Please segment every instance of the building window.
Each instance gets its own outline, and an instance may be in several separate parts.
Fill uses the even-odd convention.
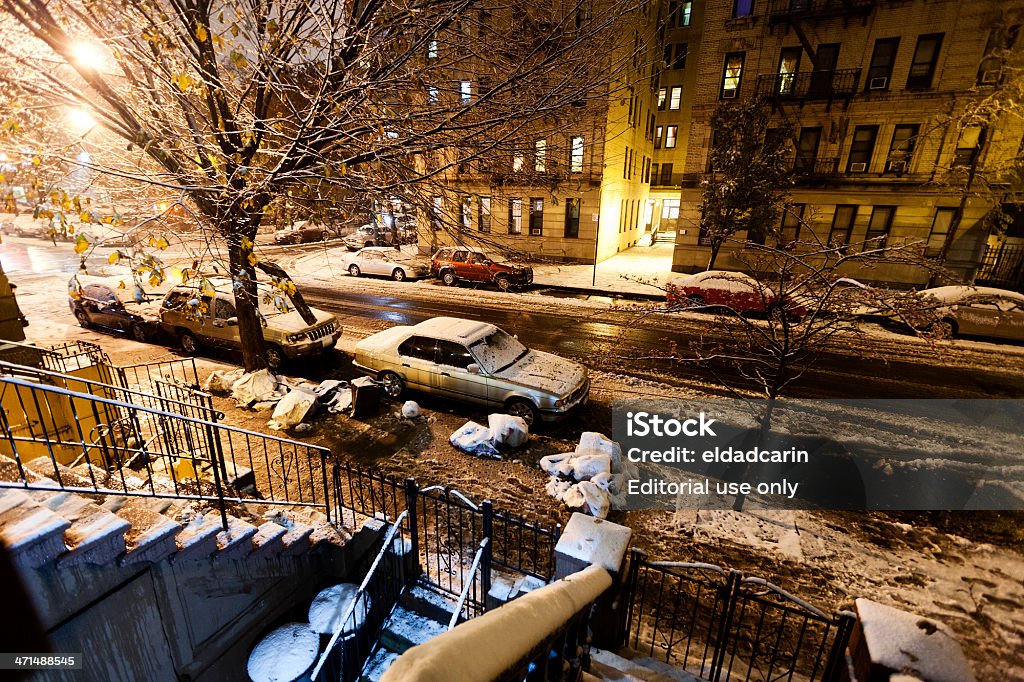
[[[428,59],[438,59],[438,41],[435,39],[431,39],[428,44],[428,48],[427,55]]]
[[[464,105],[468,105],[471,101],[472,97],[472,81],[465,80],[460,83],[461,100]]]
[[[660,184],[663,186],[668,186],[672,185],[673,165],[672,163],[663,163],[661,166],[661,177]]]
[[[1021,29],[1021,25],[1012,25],[1008,27],[1001,27],[992,30],[986,45],[984,56],[979,66],[977,81],[977,85],[991,85],[999,83],[1002,79],[1004,63],[1007,55],[1014,46]]]
[[[682,86],[672,86],[670,90],[669,102],[668,106],[669,110],[679,110],[681,105]]]
[[[663,201],[661,217],[665,220],[676,220],[679,214],[680,200],[678,199],[665,199]]]
[[[478,230],[483,233],[489,233],[491,229],[491,197],[480,197],[478,208]]]
[[[525,157],[520,154],[513,156],[512,168],[513,172],[519,172],[523,170],[525,163]]]
[[[745,52],[733,52],[726,55],[724,63],[723,74],[720,96],[721,99],[733,99],[737,97],[740,86],[745,57]]]
[[[666,127],[664,145],[666,149],[676,148],[676,143],[678,127],[677,125],[671,125]]]
[[[873,51],[865,85],[866,90],[886,90],[890,88],[892,72],[898,50],[900,37],[876,39]]]
[[[656,126],[655,133],[654,148],[659,150],[662,146],[662,142],[664,131],[664,126]]]
[[[956,210],[955,208],[937,208],[933,221],[924,254],[925,257],[937,257],[940,253],[952,225]]]
[[[930,34],[919,36],[908,76],[906,87],[910,89],[927,89],[931,87],[944,35],[945,34]]]
[[[431,220],[432,229],[436,232],[442,230],[443,202],[443,197],[439,196],[434,196],[432,201]]]
[[[753,0],[734,0],[734,4],[733,17],[749,17],[753,15]]]
[[[439,89],[435,86],[428,86],[427,90],[428,100],[428,104],[432,105],[436,105],[439,100]]]
[[[546,139],[540,139],[535,142],[534,159],[534,167],[536,172],[545,172],[546,168]]]
[[[847,167],[847,173],[862,173],[867,171],[870,165],[879,126],[857,126],[854,132]]]
[[[509,201],[508,233],[518,235],[522,233],[522,198],[510,198]]]
[[[831,226],[828,239],[828,246],[831,248],[838,248],[840,252],[845,254],[850,243],[858,209],[857,205],[837,205]]]
[[[981,145],[984,140],[984,129],[980,126],[969,126],[962,129],[959,136],[953,160],[953,166],[968,166],[975,162]]]
[[[583,171],[584,157],[584,136],[572,136],[570,139],[570,172],[575,173],[580,173]]]
[[[667,69],[679,70],[685,68],[685,64],[687,53],[687,43],[676,43],[672,44],[667,44],[664,49],[664,58],[663,56],[664,67]]]
[[[784,207],[781,222],[779,238],[779,247],[787,247],[792,245],[798,240],[805,210],[807,204],[786,204]]]
[[[579,231],[581,200],[577,198],[570,197],[565,200],[565,219],[564,238],[578,238]]]
[[[814,172],[822,131],[822,127],[801,127],[799,137],[794,166],[794,171],[801,174],[809,174]]]
[[[532,236],[541,236],[543,231],[543,221],[544,199],[538,197],[530,198],[529,233]]]
[[[471,197],[465,195],[460,201],[460,226],[463,231],[470,231],[472,222],[472,208]]]
[[[892,224],[895,211],[895,206],[874,206],[872,212],[866,235],[863,249],[867,250],[884,249]]]
[[[660,167],[658,163],[651,163],[651,177],[654,184],[660,184],[659,169]]]
[[[629,164],[629,149],[627,146],[624,153],[623,173],[622,175],[623,179],[627,179],[628,170]]]
[[[690,27],[692,11],[692,1],[688,0],[681,3],[680,10],[678,16],[678,27]]]
[[[785,48],[781,50],[776,83],[776,94],[784,95],[788,95],[793,93],[796,75],[799,68],[799,64],[802,53],[802,48],[796,47],[791,48]]]
[[[663,111],[666,107],[667,97],[667,87],[661,87],[658,91],[658,102],[657,107],[659,111]]]
[[[908,171],[911,159],[918,134],[919,126],[915,125],[896,125],[894,131],[884,172],[900,174]]]

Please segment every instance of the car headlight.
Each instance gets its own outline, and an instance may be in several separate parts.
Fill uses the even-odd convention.
[[[563,397],[562,399],[557,399],[554,403],[554,407],[559,408],[563,407],[566,401]]]
[[[296,343],[306,338],[306,332],[299,332],[301,333],[292,334],[287,337],[287,341],[290,343]]]

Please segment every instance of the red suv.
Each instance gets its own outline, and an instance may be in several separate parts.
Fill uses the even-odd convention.
[[[447,286],[456,286],[460,281],[492,283],[503,291],[529,286],[533,280],[533,270],[528,266],[520,266],[496,262],[486,254],[483,250],[465,247],[443,247],[434,254],[431,264],[431,273],[442,280]]]

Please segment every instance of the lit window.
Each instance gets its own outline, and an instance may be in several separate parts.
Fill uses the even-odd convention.
[[[665,199],[663,202],[661,218],[666,219],[673,220],[678,218],[680,205],[680,199]]]
[[[513,172],[519,172],[523,170],[524,164],[524,156],[520,155],[513,156]]]
[[[675,148],[676,144],[678,126],[674,125],[666,126],[664,146],[668,149]]]
[[[435,86],[428,86],[427,95],[428,93],[428,104],[437,104],[439,99],[439,89]]]
[[[734,17],[748,17],[753,15],[753,0],[735,0],[734,5]]]
[[[680,16],[680,26],[685,27],[689,26],[691,22],[692,6],[692,1],[684,1],[682,5]]]
[[[530,198],[530,207],[529,224],[531,236],[541,236],[543,231],[543,221],[544,199],[539,197]]]
[[[546,169],[546,139],[540,139],[535,142],[535,147],[534,164],[536,172],[544,172]]]
[[[679,110],[681,103],[681,96],[682,86],[673,86],[671,89],[671,93],[669,99],[669,110]]]
[[[472,94],[472,81],[461,81],[460,86],[461,99],[463,104],[468,104],[471,102]]]
[[[434,231],[439,231],[442,227],[443,203],[443,198],[440,196],[434,196],[433,198],[431,216],[431,224]]]
[[[521,234],[522,230],[522,198],[509,198],[509,209],[508,230],[509,234]]]
[[[666,103],[667,99],[667,87],[661,87],[658,91],[658,110],[665,110]]]
[[[664,126],[657,126],[655,130],[655,135],[654,148],[659,150],[662,146],[662,143],[664,131]]]
[[[745,57],[745,52],[734,52],[726,55],[723,72],[723,77],[720,98],[725,99],[731,99],[736,97],[740,86]]]
[[[469,196],[464,196],[460,202],[460,226],[465,231],[469,231],[471,227],[472,212],[471,199]]]
[[[579,173],[583,171],[584,153],[584,140],[583,136],[574,136],[570,138],[570,172]]]
[[[436,59],[438,56],[438,42],[435,38],[429,41],[427,55],[429,59]]]
[[[489,233],[491,228],[491,197],[480,197],[479,202],[478,225],[479,232]]]

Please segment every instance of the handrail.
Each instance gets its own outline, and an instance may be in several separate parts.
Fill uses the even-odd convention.
[[[755,585],[759,585],[771,592],[798,605],[826,622],[832,620],[828,615],[821,610],[807,602],[762,578],[754,576],[744,577],[742,582]]]
[[[310,679],[316,679],[334,648],[355,608],[361,602],[366,589],[370,581],[373,577],[384,556],[390,549],[395,536],[408,514],[408,510],[404,510],[398,517],[385,537],[384,542],[350,604],[346,610],[324,651],[310,675]]]
[[[477,511],[481,508],[469,498],[458,490],[439,485],[434,485],[423,488],[419,491],[421,494],[438,490],[440,490],[447,494],[453,494],[461,500],[475,511]]]
[[[225,414],[216,409],[144,392],[77,376],[44,369],[28,367],[0,360],[0,369],[8,369],[24,374],[28,372],[52,377],[67,381],[72,381],[145,397],[167,403],[200,410],[211,413],[219,419],[224,418]],[[198,389],[187,389],[199,397],[212,399],[212,395]],[[102,396],[88,395],[98,398]]]
[[[474,582],[483,555],[490,540],[489,538],[484,538],[480,543],[469,572],[469,578],[464,586],[448,625],[448,631],[454,628],[464,605],[468,597],[469,591]]]

